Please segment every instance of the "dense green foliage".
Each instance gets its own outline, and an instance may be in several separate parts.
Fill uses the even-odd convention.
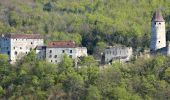
[[[168,35],[167,36],[169,40],[170,34],[169,36],[170,30],[169,24],[170,16],[170,0],[68,0],[23,0],[25,1],[19,0],[6,0],[4,1],[0,1],[0,33],[11,32],[33,33],[37,32],[43,34],[45,37],[46,41],[53,40],[67,40],[74,39],[77,44],[81,44],[88,47],[89,53],[93,53],[97,44],[101,44],[98,42],[103,42],[106,44],[113,44],[118,43],[135,47],[133,48],[138,48],[142,47],[143,48],[148,47],[151,27],[151,19],[154,11],[159,8],[161,9],[166,20],[167,28]]]
[[[92,56],[87,57],[83,58],[78,65],[82,68],[75,68],[74,64],[72,59],[65,55],[62,62],[57,65],[55,65],[36,59],[35,53],[31,52],[28,56],[24,58],[15,65],[8,64],[5,55],[0,55],[0,58],[4,57],[3,58],[0,63],[0,99],[21,100],[34,100],[38,99],[43,100],[47,99],[50,100],[107,100],[143,100],[141,99],[148,100],[170,100],[170,71],[169,67],[170,63],[170,57],[158,56],[152,58],[139,59],[130,63],[123,64],[118,62],[116,62],[111,65],[109,65],[105,68],[100,68],[95,61]]]

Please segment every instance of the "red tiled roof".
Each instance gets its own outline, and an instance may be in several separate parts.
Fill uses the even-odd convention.
[[[166,20],[164,20],[160,10],[157,10],[154,14],[152,18],[152,21],[164,22]]]
[[[75,48],[76,46],[74,41],[51,41],[53,42],[49,42],[47,47],[52,48]]]
[[[43,39],[43,37],[39,34],[8,34],[4,36],[6,37],[15,39],[19,39],[17,38],[22,39]]]

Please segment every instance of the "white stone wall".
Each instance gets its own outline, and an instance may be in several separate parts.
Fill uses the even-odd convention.
[[[152,31],[151,40],[150,47],[151,51],[155,51],[161,48],[166,47],[166,37],[165,26],[165,22],[154,22],[153,20],[152,25]]]
[[[10,59],[11,63],[15,63],[17,59],[19,59],[30,52],[30,50],[35,49],[36,46],[40,46],[44,45],[43,40],[44,39],[14,39],[5,37],[1,37],[0,40],[0,53],[3,54],[8,54],[9,56],[9,61]]]
[[[124,62],[129,61],[132,56],[133,52],[131,47],[111,47],[113,48],[105,49],[104,53],[105,55],[105,63],[107,63],[111,61],[112,59],[112,61],[117,60],[122,61],[120,62]]]
[[[56,63],[61,62],[64,54],[68,55],[69,56],[74,59],[76,58],[76,49],[74,48],[48,48],[47,46],[46,51],[46,60],[49,62]]]
[[[49,62],[56,64],[62,61],[63,55],[65,54],[69,56],[70,58],[75,59],[78,57],[83,56],[87,56],[87,49],[83,47],[73,48],[48,48],[47,46],[46,51],[46,60]]]
[[[86,56],[87,56],[87,48],[85,47],[77,47],[76,50],[77,51],[76,54],[77,57]]]

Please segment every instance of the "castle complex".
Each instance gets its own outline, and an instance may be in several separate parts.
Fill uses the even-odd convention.
[[[37,56],[39,59],[43,59],[47,61],[52,63],[56,63],[61,62],[62,58],[64,54],[68,55],[70,58],[75,59],[82,56],[87,56],[87,48],[85,47],[77,47],[74,41],[53,41],[48,43],[48,45],[44,45],[44,41],[42,36],[38,34],[15,34],[11,33],[11,34],[2,35],[0,39],[0,53],[3,54],[7,54],[9,57],[9,62],[14,63],[21,58],[26,55],[32,50],[36,50]],[[166,38],[165,21],[162,15],[160,10],[157,10],[154,14],[152,18],[152,31],[150,45],[150,53],[154,55],[155,54],[159,53],[165,55],[170,55],[170,45],[166,42]],[[104,59],[105,63],[109,63],[115,60],[123,61],[124,62],[129,61],[133,54],[132,47],[118,46],[113,46],[115,47],[106,48],[103,53],[104,53]]]
[[[65,54],[69,56],[70,58],[75,59],[78,57],[85,56],[87,56],[87,49],[84,47],[77,47],[75,43],[76,42],[70,41],[62,41],[48,42],[50,43],[46,46],[44,45],[44,41],[43,37],[39,34],[15,34],[11,33],[11,34],[2,35],[0,39],[0,53],[3,54],[7,54],[9,57],[9,61],[12,65],[13,64],[18,60],[19,60],[24,56],[28,54],[31,50],[35,50],[38,58],[41,59],[47,60],[49,62],[56,63],[61,62],[62,58],[63,55]]]

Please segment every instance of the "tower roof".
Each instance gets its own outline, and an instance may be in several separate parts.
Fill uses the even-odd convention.
[[[156,10],[152,18],[152,21],[164,22],[165,21],[160,10]]]

